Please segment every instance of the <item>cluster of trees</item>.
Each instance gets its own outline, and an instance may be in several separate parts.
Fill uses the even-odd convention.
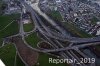
[[[0,15],[2,15],[3,14],[5,9],[7,5],[6,3],[1,0],[0,1]]]

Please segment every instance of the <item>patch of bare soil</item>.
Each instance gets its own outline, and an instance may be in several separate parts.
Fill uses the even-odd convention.
[[[27,64],[28,66],[32,66],[36,64],[38,59],[38,54],[39,56],[38,52],[35,51],[28,47],[27,46],[23,41],[21,37],[17,36],[19,37],[15,37],[14,36],[13,41],[15,44],[17,50],[19,54],[19,55],[26,65]]]

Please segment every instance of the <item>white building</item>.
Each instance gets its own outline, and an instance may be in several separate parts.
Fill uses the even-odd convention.
[[[96,35],[100,35],[100,29],[99,29],[96,34]]]
[[[56,3],[60,3],[62,1],[60,0],[56,0]]]

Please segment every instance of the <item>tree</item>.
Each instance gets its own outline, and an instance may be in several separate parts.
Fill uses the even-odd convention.
[[[7,5],[6,3],[5,3],[1,0],[0,1],[0,15],[3,14],[4,11]]]

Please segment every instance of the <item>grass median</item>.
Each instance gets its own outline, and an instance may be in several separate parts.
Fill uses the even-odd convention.
[[[28,32],[34,29],[34,24],[32,23],[27,23],[29,24],[25,24],[23,25],[25,33],[26,32]]]
[[[42,41],[41,40],[38,36],[37,33],[33,32],[35,33],[30,34],[29,36],[25,38],[26,42],[31,46],[35,48],[37,47],[38,42]]]

